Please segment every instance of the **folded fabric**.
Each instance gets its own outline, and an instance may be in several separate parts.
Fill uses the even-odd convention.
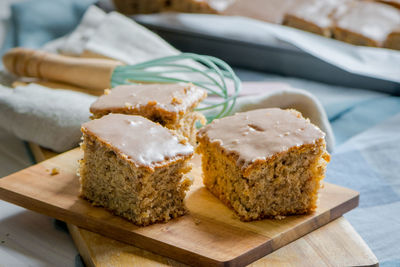
[[[54,90],[31,84],[28,88],[19,87],[14,90],[5,89],[4,96],[0,104],[0,108],[4,110],[0,119],[0,124],[13,132],[22,139],[31,141],[56,151],[64,151],[77,145],[80,137],[80,124],[89,118],[89,106],[94,100],[94,96],[62,90]],[[118,13],[114,12],[107,14],[93,6],[86,12],[80,25],[69,35],[63,39],[48,44],[45,49],[69,54],[82,53],[86,55],[107,57],[117,59],[126,63],[132,64],[155,58],[180,53],[157,35]],[[327,134],[326,140],[329,149],[333,148],[334,138],[325,112],[316,98],[306,91],[293,88],[287,85],[258,83],[260,84],[246,84],[233,112],[258,108],[271,107],[294,108],[300,111]]]
[[[0,126],[11,132],[23,140],[30,141],[51,149],[57,152],[62,152],[77,146],[81,136],[80,131],[80,124],[89,120],[90,113],[88,108],[95,99],[95,97],[87,94],[65,90],[55,90],[34,84],[30,84],[26,86],[20,86],[13,89],[4,86],[0,86]]]

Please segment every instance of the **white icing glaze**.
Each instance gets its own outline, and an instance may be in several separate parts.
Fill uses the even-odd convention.
[[[110,90],[108,94],[101,96],[91,105],[90,110],[93,113],[105,111],[114,112],[112,111],[123,109],[139,109],[146,106],[153,106],[158,109],[162,109],[166,112],[174,113],[181,112],[185,112],[195,107],[197,103],[206,97],[206,92],[203,90],[198,88],[191,84],[178,83],[174,84],[152,84],[126,85],[118,86]]]
[[[110,114],[101,118],[87,122],[82,125],[82,131],[95,136],[103,142],[109,145],[119,152],[123,157],[132,162],[137,166],[145,166],[153,169],[157,166],[161,166],[182,157],[191,156],[193,153],[193,147],[189,144],[182,144],[175,135],[167,129],[141,116],[117,114]]]
[[[210,124],[201,129],[197,135],[201,138],[207,137],[210,143],[218,143],[226,154],[233,154],[238,156],[237,164],[243,168],[259,159],[264,161],[277,153],[283,152],[293,147],[298,147],[305,144],[311,144],[326,135],[321,130],[302,117],[295,112],[276,108],[254,110],[243,113],[238,113],[232,116],[221,119],[215,120]]]

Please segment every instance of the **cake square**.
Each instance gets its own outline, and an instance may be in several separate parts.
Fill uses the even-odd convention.
[[[335,39],[350,43],[356,45],[378,47],[382,47],[388,35],[400,25],[400,10],[397,9],[389,5],[371,1],[352,1],[350,7],[344,12],[339,12],[339,14],[335,14],[335,24],[333,32]]]
[[[188,138],[189,142],[194,144],[196,136],[196,122],[206,123],[205,117],[200,113],[193,110],[207,95],[206,91],[196,87],[192,84],[182,83],[175,84],[149,84],[127,85],[118,86],[110,90],[106,90],[104,95],[100,96],[90,107],[90,111],[93,115],[92,118],[99,118],[110,113],[118,113],[143,116],[168,128],[175,131],[180,135]]]
[[[82,147],[84,154],[79,170],[81,189],[81,195],[95,205],[102,206],[116,214],[134,222],[138,225],[146,225],[158,222],[164,222],[187,213],[184,203],[185,193],[191,184],[190,180],[184,177],[185,173],[189,172],[191,168],[188,162],[193,154],[193,148],[185,139],[181,140],[169,130],[141,116],[118,114],[110,114],[101,118],[87,122],[82,125],[83,140]]]
[[[325,146],[324,133],[306,119],[304,119],[298,111],[274,108],[254,110],[216,120],[204,127],[198,132],[197,137],[199,144],[196,151],[202,154],[203,181],[208,190],[236,212],[242,221],[247,221],[271,217],[277,217],[294,214],[303,214],[315,210],[321,181],[324,177],[326,164],[329,160],[329,155],[326,151]]]
[[[334,23],[332,16],[339,7],[342,8],[345,3],[351,0],[311,0],[307,1],[303,1],[299,4],[286,13],[282,24],[327,37],[332,37],[332,30]]]

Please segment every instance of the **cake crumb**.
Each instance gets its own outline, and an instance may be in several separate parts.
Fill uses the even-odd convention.
[[[126,102],[125,105],[126,108],[131,109],[133,105],[130,103]]]
[[[194,217],[194,221],[195,225],[199,225],[201,222],[199,219],[195,218]]]
[[[191,90],[194,86],[194,84],[193,83],[189,83],[187,87],[184,88],[184,93],[187,94],[187,92]]]
[[[241,218],[235,213],[234,212],[231,216],[232,219],[237,220]]]
[[[273,218],[277,220],[282,220],[286,218],[287,217],[282,215],[278,215]]]
[[[158,104],[157,103],[156,101],[148,101],[147,105],[148,104],[149,106],[153,106]]]
[[[59,168],[52,168],[51,172],[50,173],[51,177],[52,176],[59,174],[60,172]]]
[[[111,90],[109,89],[105,89],[104,91],[104,95],[109,95],[111,92]]]
[[[183,100],[179,98],[175,97],[173,97],[171,103],[175,105],[178,104],[182,104],[183,102]]]
[[[188,142],[189,141],[185,138],[183,138],[179,140],[179,144],[180,143],[184,145],[186,145]]]

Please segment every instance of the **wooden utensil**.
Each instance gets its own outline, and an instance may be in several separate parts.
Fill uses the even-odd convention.
[[[6,69],[10,72],[18,76],[27,77],[32,77],[54,81],[62,82],[80,87],[94,89],[103,90],[110,87],[111,76],[115,68],[124,64],[114,60],[71,57],[39,51],[22,48],[13,48],[3,56],[3,62]]]
[[[22,48],[13,48],[3,56],[3,62],[6,69],[17,76],[32,77],[71,84],[80,87],[98,90],[102,90],[124,84],[139,83],[175,83],[179,82],[192,83],[208,91],[208,95],[218,96],[221,101],[209,103],[203,107],[196,109],[199,111],[211,109],[218,109],[213,115],[209,115],[208,121],[229,114],[236,102],[236,98],[241,88],[241,82],[228,64],[215,57],[186,53],[156,59],[133,65],[124,65],[120,62],[106,59],[72,57]],[[231,94],[228,89],[228,81],[232,81],[234,90]],[[183,74],[189,78],[180,78]]]

